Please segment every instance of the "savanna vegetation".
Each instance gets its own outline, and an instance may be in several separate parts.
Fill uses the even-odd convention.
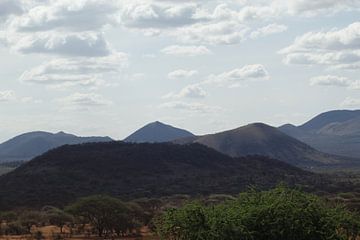
[[[198,240],[202,239],[211,240],[219,240],[223,239],[232,240],[320,240],[341,240],[356,239],[360,232],[360,220],[359,215],[350,212],[343,207],[335,205],[311,194],[307,194],[300,191],[290,189],[283,187],[279,187],[270,191],[261,192],[257,191],[250,191],[239,195],[236,199],[230,200],[220,204],[213,205],[209,205],[199,202],[195,202],[189,203],[179,209],[174,208],[166,210],[163,214],[156,219],[156,230],[161,239],[174,240]]]
[[[150,239],[179,240],[232,240],[273,240],[356,240],[360,232],[360,217],[358,212],[348,210],[345,206],[328,199],[282,186],[265,192],[252,189],[237,196],[225,195],[212,195],[205,197],[194,198],[188,195],[176,195],[155,199],[144,198],[126,202],[104,195],[97,195],[81,198],[62,209],[46,206],[38,210],[23,210],[0,212],[1,223],[0,236],[17,235],[28,236],[28,239],[45,239],[44,234],[39,229],[44,226],[57,226],[59,231],[45,238],[48,239],[88,239],[97,237],[99,239],[119,239],[133,237],[142,238],[142,229],[148,229],[148,234],[155,235]]]

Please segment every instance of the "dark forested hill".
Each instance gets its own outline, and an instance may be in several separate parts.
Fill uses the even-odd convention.
[[[237,157],[251,155],[262,155],[277,159],[293,165],[305,168],[311,168],[326,165],[347,165],[352,160],[322,153],[318,151],[306,144],[294,138],[287,135],[275,128],[262,123],[255,123],[232,130],[218,133],[196,137],[181,139],[174,142],[179,143],[187,143],[191,142],[198,143],[205,145],[230,156]]]
[[[77,145],[67,145],[48,152],[21,166],[12,172],[0,177],[0,209],[4,209],[24,206],[37,207],[45,205],[64,205],[79,197],[95,194],[108,194],[126,199],[142,197],[155,197],[182,193],[194,195],[220,193],[227,193],[234,194],[244,190],[250,185],[255,185],[262,189],[272,187],[281,182],[285,182],[292,186],[299,184],[313,188],[317,186],[323,190],[329,185],[315,174],[304,171],[279,161],[259,156],[251,156],[240,158],[232,158],[200,144],[179,145],[168,143],[148,144],[150,143],[135,144],[116,142],[110,143],[92,143]]]
[[[0,145],[0,163],[3,162],[24,161],[29,160],[36,156],[40,155],[49,150],[66,144],[76,144],[88,142],[105,142],[112,141],[112,139],[108,137],[79,137],[74,135],[61,132],[55,134],[47,132],[38,131],[36,132],[31,132],[20,135],[13,138],[1,144]]]
[[[129,136],[124,140],[125,142],[142,143],[147,142],[151,143],[168,142],[176,139],[194,136],[192,133],[186,130],[177,128],[157,121],[146,125],[135,132]]]
[[[315,148],[320,151],[332,154],[340,155],[355,158],[360,158],[360,110],[337,110],[335,111],[326,112],[317,116],[300,126],[296,126],[289,124],[279,127],[279,130]]]

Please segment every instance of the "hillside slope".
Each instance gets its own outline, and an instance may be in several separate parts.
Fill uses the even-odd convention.
[[[178,143],[188,143],[190,142],[203,144],[216,150],[233,157],[237,157],[251,155],[261,155],[277,159],[292,165],[306,168],[310,168],[325,165],[329,165],[348,164],[347,160],[334,156],[322,153],[307,145],[283,133],[275,128],[262,123],[255,123],[232,130],[203,136],[175,141]]]
[[[116,142],[109,143],[91,143],[79,145],[67,145],[48,152],[21,166],[12,172],[0,177],[0,209],[6,209],[24,206],[39,207],[45,205],[53,205],[60,206],[68,203],[79,197],[95,194],[108,194],[125,199],[144,197],[156,197],[177,194],[186,194],[197,195],[202,194],[225,193],[236,194],[245,189],[250,185],[255,185],[262,189],[272,187],[281,182],[285,182],[291,185],[300,184],[311,187],[321,182],[315,174],[304,171],[279,161],[259,156],[240,158],[232,158],[200,144],[179,145],[170,143],[156,144],[135,144]]]
[[[347,110],[343,110],[339,111],[332,111],[321,114],[302,125],[298,126],[287,124],[278,128],[279,130],[311,146],[320,151],[332,154],[356,158],[360,158],[360,110],[353,111]]]
[[[40,155],[49,150],[66,144],[76,144],[90,142],[103,142],[114,141],[108,137],[79,137],[74,135],[61,132],[55,134],[47,132],[37,131],[39,132],[31,132],[20,135],[13,138],[1,144],[0,145],[0,162],[26,161],[31,159],[36,156]]]
[[[124,142],[142,143],[146,142],[153,143],[168,142],[176,139],[194,136],[192,133],[186,130],[174,127],[157,121],[157,122],[150,123],[136,131],[125,139]]]

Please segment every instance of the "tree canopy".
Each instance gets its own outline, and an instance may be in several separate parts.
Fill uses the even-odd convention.
[[[200,202],[192,202],[179,209],[169,209],[160,217],[156,221],[157,231],[162,239],[183,240],[198,240],[202,239],[211,240],[220,240],[222,239],[233,240],[335,240],[356,239],[360,230],[360,222],[358,217],[339,206],[334,206],[314,195],[301,192],[302,191],[292,190],[285,187],[278,187],[272,190],[261,192],[253,190],[245,193],[240,194],[236,200],[230,200],[224,203],[215,205],[206,205]]]

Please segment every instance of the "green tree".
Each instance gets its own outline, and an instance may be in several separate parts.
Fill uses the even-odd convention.
[[[104,233],[108,234],[114,232],[120,235],[125,233],[129,228],[129,222],[131,222],[130,212],[125,203],[118,199],[107,196],[92,196],[80,199],[76,202],[68,207],[67,207],[66,211],[74,216],[79,217],[85,221],[89,223],[96,229],[98,234],[100,237],[104,235]]]
[[[360,226],[357,216],[340,207],[334,206],[316,196],[299,191],[289,189],[285,187],[279,187],[270,191],[260,192],[253,190],[242,194],[235,200],[230,200],[224,203],[211,206],[207,206],[200,203],[190,203],[179,209],[171,209],[167,211],[156,221],[157,231],[162,239],[191,240],[199,240],[203,239],[212,240],[219,240],[223,239],[232,240],[336,240],[355,239],[359,232]]]
[[[62,234],[64,225],[68,223],[72,223],[74,219],[72,215],[58,208],[57,208],[50,206],[46,206],[45,208],[44,206],[42,210],[44,217],[45,215],[47,220],[50,224],[58,226],[60,229],[60,234],[61,232]]]

